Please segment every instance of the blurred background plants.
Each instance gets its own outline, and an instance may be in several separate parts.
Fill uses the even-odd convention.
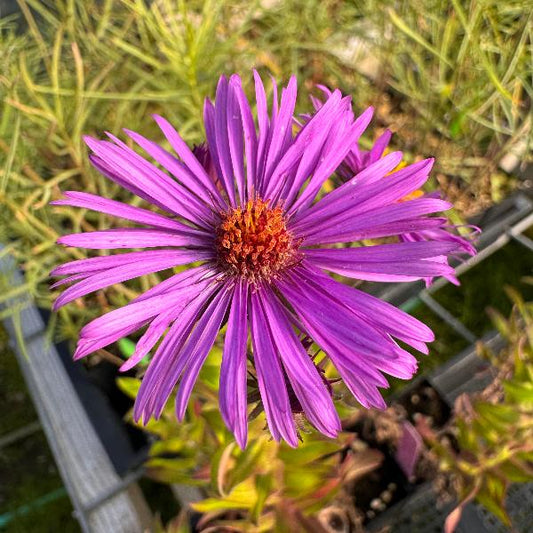
[[[524,301],[514,289],[506,288],[507,292],[514,305],[509,318],[505,317],[495,310],[490,311],[493,324],[507,344],[497,354],[480,342],[477,353],[491,363],[494,378],[490,385],[478,394],[470,395],[464,394],[457,398],[453,418],[446,429],[440,435],[421,425],[422,432],[439,459],[441,472],[453,495],[458,498],[459,504],[449,517],[446,531],[451,532],[459,520],[463,507],[474,498],[510,528],[512,523],[505,506],[506,494],[511,483],[533,482],[533,303]]]
[[[403,488],[391,485],[389,452],[398,450],[405,421],[405,411],[396,403],[386,411],[364,411],[343,419],[344,432],[334,441],[314,432],[302,434],[302,441],[296,450],[273,441],[263,432],[264,418],[256,418],[250,422],[250,441],[246,450],[240,450],[225,427],[219,413],[216,387],[219,367],[215,351],[204,370],[201,385],[195,390],[184,424],[176,424],[172,401],[166,407],[160,420],[149,422],[145,429],[156,437],[146,464],[148,475],[161,482],[201,487],[205,498],[192,504],[192,511],[202,513],[194,531],[293,532],[315,531],[321,533],[348,531],[362,533],[368,520],[398,500],[394,492]],[[432,482],[442,503],[455,500],[457,507],[447,516],[446,531],[452,533],[458,524],[464,506],[475,499],[508,526],[513,527],[506,509],[506,494],[512,483],[533,482],[533,303],[524,301],[514,289],[505,288],[514,305],[509,318],[490,310],[492,322],[507,344],[496,353],[480,342],[477,353],[489,362],[493,379],[485,389],[477,393],[462,394],[457,400],[452,417],[440,428],[427,416],[416,412],[415,423],[428,448],[408,443],[409,454],[418,459],[413,468],[410,490],[424,482]],[[190,514],[185,509],[181,516],[160,531],[185,533],[190,531]],[[134,400],[141,381],[135,378],[119,378],[119,387]],[[375,483],[384,479],[386,488],[377,499]]]
[[[362,519],[354,509],[347,510],[332,502],[343,492],[343,488],[378,468],[383,463],[383,454],[358,438],[356,434],[347,432],[340,434],[336,440],[328,439],[316,432],[301,432],[302,441],[297,450],[276,442],[264,431],[265,419],[259,416],[249,423],[250,440],[245,450],[240,450],[224,425],[219,411],[216,387],[219,366],[207,364],[202,384],[194,391],[185,422],[177,425],[172,401],[167,405],[160,420],[148,422],[145,430],[156,437],[146,464],[147,474],[155,480],[165,483],[201,487],[206,498],[191,505],[192,511],[202,514],[196,531],[290,532],[307,531],[323,532],[330,515],[348,520],[351,513],[354,523],[362,524]],[[141,381],[135,378],[119,378],[119,387],[134,400]],[[189,521],[181,518],[179,531],[188,531]],[[165,531],[174,531],[171,526]]]
[[[472,213],[500,198],[508,188],[506,177],[497,171],[504,154],[515,153],[518,159],[526,159],[531,152],[532,110],[531,106],[533,65],[531,55],[532,37],[531,10],[527,8],[528,1],[499,2],[492,0],[468,1],[431,0],[427,2],[401,2],[380,10],[370,9],[365,14],[372,20],[377,19],[381,32],[375,32],[375,25],[368,34],[382,65],[386,83],[401,99],[400,109],[409,116],[417,116],[416,128],[409,132],[414,146],[423,152],[432,152],[439,156],[439,183],[462,211]],[[395,120],[397,107],[385,108],[385,121]],[[508,156],[503,165],[508,170],[513,158]]]

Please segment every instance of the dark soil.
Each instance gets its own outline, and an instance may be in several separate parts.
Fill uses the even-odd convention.
[[[430,418],[429,422],[433,428],[442,428],[448,421],[451,415],[451,411],[450,407],[440,395],[430,384],[426,379],[422,381],[402,394],[398,402],[406,411],[408,419],[413,423],[416,423],[416,416],[421,414]]]
[[[412,489],[406,478],[392,457],[386,455],[382,465],[377,469],[356,480],[351,491],[353,498],[354,505],[364,516],[364,523],[366,523],[388,508],[407,496]]]

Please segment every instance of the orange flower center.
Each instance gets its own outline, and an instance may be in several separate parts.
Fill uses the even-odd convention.
[[[216,244],[219,266],[230,275],[239,276],[253,283],[263,280],[268,281],[276,276],[284,269],[295,264],[300,259],[297,251],[298,245],[287,228],[281,207],[269,208],[269,201],[258,199],[248,201],[244,206],[232,209],[221,214],[221,222],[216,233]]]

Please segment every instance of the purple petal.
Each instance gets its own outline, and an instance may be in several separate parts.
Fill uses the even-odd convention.
[[[326,205],[327,196],[309,209],[299,222],[303,223],[305,218],[307,224],[313,224],[318,230],[325,226],[329,226],[334,222],[340,223],[345,220],[398,201],[419,188],[426,182],[434,160],[430,159],[409,166],[382,179],[378,179],[372,183],[358,183],[345,189],[342,196],[338,196]]]
[[[58,244],[62,244],[67,246],[92,249],[148,248],[153,247],[174,246],[178,247],[183,246],[200,246],[204,248],[212,246],[213,239],[208,236],[195,236],[179,231],[137,228],[125,228],[123,229],[114,229],[66,235],[61,237],[57,240]]]
[[[386,129],[381,136],[377,139],[369,153],[369,162],[372,163],[380,159],[382,156],[385,150],[388,146],[392,136],[392,132],[390,130]]]
[[[403,156],[402,152],[393,152],[363,170],[339,187],[329,193],[308,209],[299,213],[292,218],[291,226],[295,229],[308,225],[312,225],[319,215],[322,216],[325,211],[336,212],[336,202],[340,201],[352,192],[355,186],[364,183],[368,184],[384,179],[388,173],[398,166]]]
[[[151,416],[159,417],[170,395],[182,372],[186,362],[183,357],[176,357],[182,352],[182,348],[201,315],[206,316],[207,310],[204,305],[218,288],[218,284],[212,284],[206,288],[202,285],[196,285],[197,292],[189,302],[180,315],[178,320],[173,323],[154,355],[143,379],[134,407],[134,418],[137,422],[142,418],[145,424]]]
[[[350,248],[318,248],[306,250],[306,255],[317,258],[338,259],[339,261],[362,262],[392,262],[394,263],[419,259],[431,258],[449,253],[457,249],[457,243],[433,241],[423,241],[419,242],[405,242],[386,244],[380,244],[369,246],[361,246]]]
[[[264,164],[265,162],[270,121],[268,115],[268,109],[266,95],[263,83],[258,73],[254,70],[254,74],[256,101],[258,125],[259,130],[258,135],[257,157],[256,162],[257,166],[256,171],[256,184],[258,192],[263,190],[263,184]]]
[[[198,236],[205,236],[205,233],[194,229],[180,222],[139,207],[132,206],[117,201],[104,198],[100,196],[88,193],[71,191],[66,191],[62,194],[67,198],[50,202],[53,205],[66,205],[84,208],[118,217],[135,222],[155,227],[181,231]]]
[[[244,203],[246,191],[244,167],[243,150],[244,143],[243,136],[243,123],[241,119],[238,96],[231,79],[228,87],[227,106],[227,118],[226,123],[229,152],[231,160],[230,164],[237,188],[240,204]]]
[[[212,155],[216,153],[220,168],[220,177],[229,200],[230,205],[236,207],[234,176],[231,161],[228,133],[228,121],[227,117],[228,107],[228,82],[225,76],[221,76],[218,83],[216,93],[214,114],[215,142],[209,142],[209,150]]]
[[[197,267],[189,268],[171,276],[146,291],[134,299],[132,302],[141,301],[150,297],[171,292],[175,289],[184,285],[191,285],[205,280],[212,279],[217,273],[209,263]]]
[[[197,275],[180,276],[178,273],[179,281],[173,280],[172,289],[164,290],[165,294],[169,293],[169,301],[178,302],[177,304],[171,305],[169,309],[164,311],[153,320],[146,331],[136,344],[134,353],[120,368],[121,371],[126,371],[132,368],[146,356],[161,337],[165,331],[173,321],[180,317],[186,306],[193,300],[197,298],[199,292],[203,290],[208,284],[205,280],[201,281],[198,279],[200,272],[196,272]],[[143,294],[144,300],[148,298],[147,293]],[[187,282],[186,286],[182,287],[186,280]],[[157,287],[161,291],[160,283]],[[141,299],[137,299],[133,301],[141,301]]]
[[[161,315],[152,321],[145,332],[136,344],[134,352],[119,368],[122,373],[130,370],[136,366],[150,351],[161,337],[169,325],[172,319],[167,313]]]
[[[85,325],[80,332],[80,336],[74,357],[75,360],[85,357],[99,349],[112,343],[128,335],[144,326],[155,316],[161,311],[162,307],[161,301],[149,302],[139,309],[141,302],[137,304],[132,304],[112,311],[97,318]],[[108,318],[112,320],[110,324],[105,326],[103,324]],[[150,308],[151,303],[155,303],[159,306],[155,309]],[[130,317],[126,316],[130,312],[132,313]],[[124,311],[127,306],[127,311]]]
[[[316,163],[321,152],[325,141],[336,120],[345,113],[340,91],[335,91],[324,105],[301,130],[295,140],[287,150],[269,177],[263,188],[263,195],[267,198],[276,198],[284,187],[286,188],[285,197],[291,198],[298,192],[310,173],[312,168],[307,162]],[[297,166],[301,159],[303,167],[298,174],[298,179],[294,178],[289,181],[289,171]]]
[[[253,342],[254,364],[256,370],[259,389],[269,428],[275,441],[279,441],[283,438],[292,447],[298,446],[298,441],[290,403],[280,362],[274,348],[266,317],[257,293],[252,291],[250,297],[252,342]]]
[[[233,75],[230,80],[230,84],[238,101],[243,129],[244,137],[244,145],[246,160],[247,184],[247,197],[252,199],[254,191],[257,189],[256,179],[257,151],[257,139],[254,121],[249,103],[242,88],[242,83],[239,76]]]
[[[457,253],[465,253],[472,256],[476,254],[476,250],[472,244],[468,239],[457,234],[451,233],[448,229],[452,231],[456,230],[456,226],[451,226],[442,225],[441,227],[413,232],[412,236],[406,235],[406,241],[429,241],[452,242],[457,245]]]
[[[142,261],[125,264],[94,273],[85,279],[66,289],[57,299],[54,304],[54,310],[58,309],[64,305],[74,300],[90,293],[108,286],[151,273],[160,271],[180,265],[186,264],[198,260],[198,254],[179,251],[164,251],[160,254],[156,254],[151,258],[146,258]]]
[[[277,114],[273,113],[274,120],[271,126],[271,139],[265,163],[265,175],[269,176],[277,163],[286,149],[288,140],[292,138],[292,120],[296,103],[297,93],[297,85],[295,76],[291,76],[287,87],[283,89],[280,108]],[[272,85],[275,86],[274,80]],[[274,97],[274,101],[278,100]]]
[[[453,274],[453,269],[447,265],[437,261],[439,255],[449,253],[456,248],[456,244],[433,242],[423,242],[419,243],[396,243],[354,248],[320,249],[309,249],[305,251],[306,257],[315,265],[339,274],[360,279],[372,281],[413,281],[421,278]],[[430,261],[426,259],[434,259],[435,261]]]
[[[259,294],[274,343],[281,358],[294,391],[309,421],[323,434],[335,438],[341,427],[331,396],[317,370],[292,328],[287,318],[282,305],[268,289],[263,289]]]
[[[226,285],[215,296],[209,307],[199,321],[195,329],[177,357],[184,359],[186,366],[181,377],[175,401],[176,413],[179,422],[183,419],[188,401],[190,397],[193,387],[201,368],[207,357],[215,341],[223,319],[226,313],[232,293]]]
[[[91,163],[97,171],[118,185],[122,188],[131,192],[140,198],[168,213],[175,214],[171,208],[164,203],[159,201],[142,188],[131,182],[130,176],[126,176],[121,170],[117,170],[110,165],[103,159],[94,154],[90,154],[89,159]]]
[[[76,361],[102,348],[111,344],[119,339],[127,336],[145,326],[149,322],[149,318],[143,321],[130,323],[126,326],[115,330],[108,334],[93,338],[79,338],[73,358]]]
[[[96,257],[71,261],[57,267],[51,271],[51,276],[56,276],[83,273],[87,274],[105,270],[111,268],[136,262],[158,258],[164,259],[170,253],[182,256],[185,254],[190,254],[190,252],[185,250],[148,250],[150,251],[131,252],[106,256]]]
[[[327,140],[336,124],[342,117],[346,115],[346,110],[342,104],[340,99],[330,119],[321,121],[320,127],[317,126],[313,136],[306,129],[305,134],[309,134],[310,141],[305,147],[305,152],[301,153],[301,158],[294,179],[286,180],[285,190],[280,191],[280,197],[284,198],[286,205],[291,205],[296,197],[302,186],[317,167],[325,151],[325,147]],[[303,129],[299,136],[298,141],[303,142],[302,136]],[[331,97],[332,102],[336,101],[335,97]],[[285,155],[289,155],[290,151],[289,149]],[[297,145],[295,142],[293,146]]]
[[[182,299],[186,299],[192,297],[205,287],[205,283],[178,289],[172,293],[164,294],[151,297],[141,301],[132,302],[127,305],[109,312],[95,319],[84,326],[80,332],[80,336],[87,339],[92,338],[96,338],[111,335],[133,323],[138,323],[149,320],[167,310],[174,297]]]
[[[147,139],[135,132],[124,128],[124,132],[131,138],[164,168],[168,171],[180,182],[208,205],[213,205],[213,186],[208,188],[191,170],[171,154],[154,142]]]
[[[49,288],[52,290],[66,284],[68,284],[78,280],[86,278],[88,275],[84,273],[80,274],[76,274],[69,276],[68,277],[57,281],[52,284]]]
[[[434,335],[430,328],[405,312],[382,300],[371,295],[336,281],[310,265],[304,264],[305,276],[311,279],[339,301],[363,318],[370,321],[378,328],[411,345],[413,340],[424,343],[434,341]],[[427,354],[427,349],[423,350]]]
[[[365,357],[354,353],[349,353],[347,349],[338,342],[333,336],[322,334],[320,327],[316,331],[311,327],[313,338],[317,343],[327,354],[334,364],[343,380],[356,399],[365,407],[374,407],[383,408],[385,404],[376,387],[387,387],[387,382],[374,367],[365,362]]]
[[[340,362],[334,359],[334,363],[338,370],[345,384],[356,399],[362,406],[368,409],[373,408],[382,409],[386,409],[386,403],[378,389],[378,384],[373,383],[365,373],[360,370],[347,367]],[[333,351],[329,353],[335,353]]]
[[[190,194],[186,194],[182,187],[161,170],[144,159],[115,137],[111,136],[116,144],[106,141],[101,141],[88,137],[83,138],[89,147],[111,170],[114,174],[119,176],[123,183],[134,183],[136,188],[141,186],[145,194],[159,205],[163,205],[165,210],[176,214],[200,226],[210,228],[213,218],[213,214],[201,201],[197,200]]]
[[[338,132],[331,144],[328,151],[324,154],[324,158],[316,169],[307,186],[300,196],[288,210],[289,215],[296,213],[299,209],[305,209],[314,199],[324,183],[338,167],[348,152],[351,145],[355,144],[370,122],[373,114],[373,109],[371,106],[361,115],[357,119],[349,129],[341,134]]]
[[[195,175],[205,188],[209,190],[210,194],[220,206],[226,205],[209,176],[198,160],[179,134],[166,119],[156,114],[152,116],[176,153],[181,159],[187,168]]]
[[[363,314],[358,314],[344,303],[342,299],[336,298],[325,288],[331,286],[323,284],[323,280],[315,276],[311,276],[302,269],[297,269],[292,272],[296,282],[291,285],[287,282],[280,284],[282,292],[291,303],[314,338],[326,336],[328,340],[333,339],[350,352],[342,357],[344,365],[348,360],[351,364],[360,365],[361,361],[372,364],[375,368],[401,378],[411,377],[416,370],[417,364],[415,358],[409,353],[399,347],[384,331],[380,331],[372,325],[372,320]],[[312,301],[321,301],[322,309],[311,309]],[[355,358],[351,354],[358,354]]]
[[[248,333],[247,313],[248,287],[247,283],[240,281],[236,286],[232,299],[225,340],[220,376],[219,396],[220,400],[220,412],[226,424],[233,432],[240,447],[245,449],[247,438],[247,376],[246,372],[247,362],[246,354]]]
[[[329,296],[324,290],[312,284],[312,279],[298,276],[296,281],[290,281],[279,282],[278,286],[284,296],[291,304],[306,329],[314,338],[317,333],[321,336],[328,332],[328,337],[334,337],[342,340],[343,345],[350,346],[355,353],[370,357],[377,353],[384,357],[397,358],[397,345],[383,332],[373,327],[365,318],[358,315],[335,299]],[[316,307],[316,301],[321,301],[321,307]]]
[[[371,239],[377,239],[399,235],[402,241],[404,236],[413,232],[430,231],[440,228],[446,223],[447,219],[442,217],[438,218],[426,218],[416,218],[406,219],[395,222],[391,222],[381,225],[370,226],[366,229],[355,229],[346,231],[344,225],[341,225],[342,231],[334,228],[327,232],[321,232],[306,238],[301,245],[308,246],[319,244],[349,243]],[[301,238],[297,233],[296,238]]]
[[[371,405],[382,407],[384,403],[376,387],[387,387],[387,381],[378,371],[384,367],[388,369],[398,356],[393,342],[374,330],[370,324],[363,321],[355,315],[327,296],[323,290],[318,300],[316,287],[311,292],[307,286],[305,292],[311,294],[307,298],[302,292],[298,293],[295,289],[295,284],[283,283],[279,288],[295,310],[314,340],[328,355],[351,391],[361,404],[367,407]],[[405,360],[404,355],[405,374],[414,372],[413,359],[408,353]],[[321,304],[320,309],[312,309],[313,303],[320,300]],[[373,343],[376,347],[372,348]]]
[[[328,225],[325,221],[318,230],[310,225],[306,230],[295,231],[296,235],[307,238],[312,237],[306,242],[317,243],[322,243],[320,239],[324,237],[329,239],[336,234],[340,235],[367,231],[372,232],[373,228],[378,227],[392,223],[397,223],[405,219],[413,219],[420,216],[443,211],[452,208],[451,204],[442,200],[422,198],[394,204],[382,206],[371,210],[356,217],[347,217],[343,221],[337,216],[333,222]]]

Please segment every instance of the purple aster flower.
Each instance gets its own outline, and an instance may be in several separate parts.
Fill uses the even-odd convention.
[[[322,433],[333,438],[341,427],[331,396],[331,387],[309,354],[310,338],[327,354],[347,387],[364,407],[386,407],[378,388],[388,386],[383,373],[408,380],[418,368],[415,357],[397,344],[396,339],[425,354],[434,336],[428,327],[395,307],[332,278],[327,272],[360,280],[399,282],[453,274],[453,269],[439,259],[461,248],[457,241],[435,239],[368,246],[347,245],[356,241],[431,231],[442,227],[444,219],[427,216],[451,208],[449,203],[434,197],[398,202],[425,182],[434,161],[424,160],[392,173],[403,157],[398,151],[377,159],[329,194],[321,195],[322,184],[338,171],[372,118],[372,108],[355,118],[349,98],[334,90],[296,135],[292,127],[297,91],[294,77],[278,96],[275,84],[270,113],[262,80],[255,74],[257,125],[238,76],[220,77],[215,102],[206,101],[204,119],[208,144],[191,150],[172,126],[160,116],[154,116],[174,153],[130,130],[124,131],[154,162],[149,161],[111,134],[107,141],[86,137],[92,163],[103,175],[157,208],[158,212],[81,192],[65,192],[66,198],[53,203],[87,208],[134,222],[139,226],[68,235],[58,239],[62,245],[94,249],[147,249],[74,261],[55,268],[53,276],[67,276],[55,285],[73,282],[55,301],[55,309],[92,292],[146,274],[190,264],[189,268],[173,274],[123,307],[104,314],[83,327],[74,357],[78,359],[143,328],[133,356],[120,368],[129,370],[151,351],[161,338],[144,376],[134,408],[134,419],[144,421],[159,416],[177,383],[175,404],[178,420],[183,418],[194,383],[222,327],[226,325],[220,380],[220,408],[223,419],[243,448],[247,440],[247,369],[254,373],[272,437],[296,446],[299,440],[292,411],[303,412],[310,423]]]
[[[462,236],[458,233],[459,226],[444,222],[441,226],[429,229],[398,234],[398,240],[402,242],[417,242],[428,241],[455,242],[457,246],[457,254],[475,255],[476,251],[471,242],[481,230],[475,226],[462,226],[471,229],[470,235]],[[342,181],[346,181],[376,162],[381,158],[387,149],[393,133],[387,128],[376,140],[370,150],[366,151],[359,148],[358,143],[353,145],[343,161],[339,166],[336,173]],[[398,201],[412,200],[418,198],[441,198],[441,192],[425,193],[418,189]],[[460,284],[454,273],[442,274],[449,281],[455,285]],[[320,109],[324,103],[316,97],[311,97],[312,104],[316,110]],[[318,87],[327,99],[333,94],[327,87],[320,85]],[[433,259],[448,265],[448,256],[444,254],[438,258]],[[434,277],[425,277],[427,287],[433,282]],[[305,120],[310,119],[309,115],[305,115]]]

